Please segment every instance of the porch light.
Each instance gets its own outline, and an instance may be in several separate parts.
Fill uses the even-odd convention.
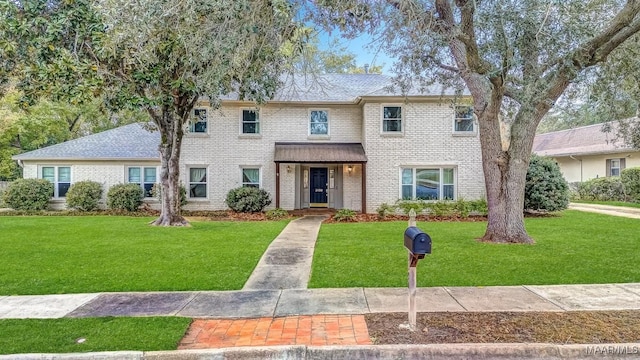
[[[286,171],[288,172],[286,173],[291,173],[292,171],[292,167],[289,165],[287,165]]]
[[[347,171],[349,175],[351,175],[353,171],[353,167],[352,165],[348,165],[347,167]]]

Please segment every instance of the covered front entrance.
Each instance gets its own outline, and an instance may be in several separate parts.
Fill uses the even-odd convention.
[[[275,206],[280,207],[282,202],[284,209],[332,208],[336,209],[347,208],[358,211],[366,210],[366,158],[362,145],[357,143],[275,143],[276,183]]]
[[[310,192],[310,207],[328,207],[328,190],[329,186],[328,179],[328,168],[323,168],[311,167],[309,171],[310,173],[310,184],[309,188]]]

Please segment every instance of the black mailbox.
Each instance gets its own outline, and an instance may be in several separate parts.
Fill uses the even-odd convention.
[[[414,226],[410,226],[405,230],[404,237],[404,244],[407,249],[414,255],[419,255],[419,258],[424,258],[424,254],[431,254],[431,240],[430,236],[418,228]]]

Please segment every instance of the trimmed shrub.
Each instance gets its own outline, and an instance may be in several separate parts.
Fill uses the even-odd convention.
[[[290,215],[289,214],[286,210],[279,208],[278,208],[267,211],[265,214],[266,219],[271,220],[278,220],[286,218]]]
[[[621,180],[624,186],[626,194],[632,201],[636,202],[640,202],[640,167],[635,167],[633,168],[629,168],[622,170],[621,175]]]
[[[98,182],[86,180],[88,181],[82,181],[72,184],[66,195],[66,204],[67,208],[83,211],[92,211],[98,209],[98,205],[103,193],[102,185]]]
[[[354,221],[356,218],[356,212],[352,210],[348,209],[340,209],[338,210],[337,210],[333,218],[334,220],[339,222],[346,221]]]
[[[49,181],[42,179],[18,179],[9,184],[9,185],[3,194],[3,201],[7,206],[16,210],[44,210],[48,208],[49,202],[54,193],[54,185]]]
[[[107,205],[109,209],[130,211],[132,212],[137,210],[142,203],[143,197],[143,191],[139,184],[117,184],[110,188],[107,194]]]
[[[529,211],[533,210],[536,211],[551,212],[563,210],[568,207],[569,197],[568,183],[564,178],[557,163],[553,159],[532,155],[526,177],[524,204],[524,210]]]
[[[478,215],[485,216],[488,214],[488,204],[486,199],[477,199],[479,200],[469,201],[470,211],[470,212],[474,213]]]
[[[396,207],[402,211],[407,216],[412,208],[416,214],[420,214],[424,210],[430,206],[427,203],[421,200],[398,200],[396,203]]]
[[[384,219],[388,216],[396,212],[396,207],[393,206],[386,203],[382,203],[376,210],[379,219]]]
[[[229,191],[226,198],[226,202],[229,208],[237,212],[252,212],[250,213],[260,212],[267,206],[271,204],[271,199],[269,194],[265,190],[253,187],[239,187]]]
[[[584,200],[601,201],[626,201],[626,194],[624,186],[621,179],[618,177],[603,177],[601,178],[595,178],[581,183],[578,187],[578,192],[580,199]]]

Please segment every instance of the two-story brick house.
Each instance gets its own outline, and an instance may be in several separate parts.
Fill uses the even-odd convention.
[[[453,96],[435,88],[422,93],[413,92],[403,95],[389,91],[390,77],[374,74],[353,75],[326,75],[289,81],[270,102],[258,108],[252,103],[225,98],[219,108],[212,109],[205,100],[194,108],[193,120],[184,138],[181,156],[181,178],[188,190],[188,209],[226,209],[224,200],[229,189],[241,186],[258,186],[269,192],[274,200],[272,206],[289,210],[313,207],[345,208],[372,213],[381,203],[392,203],[399,199],[476,199],[485,195],[477,125],[468,107],[452,105]],[[128,182],[138,183],[148,192],[159,175],[158,132],[149,133],[138,123],[15,156],[24,168],[24,177],[46,178],[57,184],[53,204],[63,204],[65,190],[74,182],[87,179],[102,182],[106,189],[114,184]]]

